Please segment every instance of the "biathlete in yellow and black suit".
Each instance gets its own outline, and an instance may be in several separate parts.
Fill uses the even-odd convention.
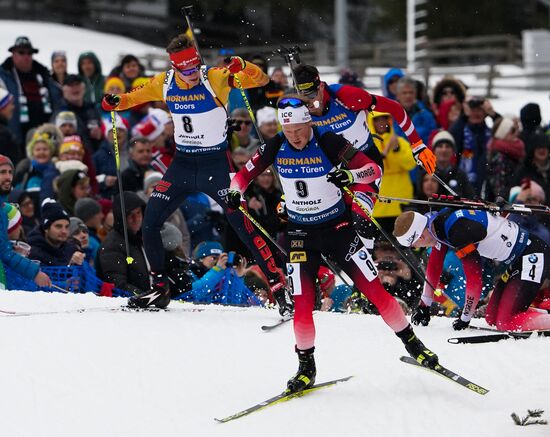
[[[148,306],[167,307],[170,298],[164,264],[164,252],[160,232],[162,224],[183,202],[188,195],[197,192],[204,192],[213,199],[223,208],[229,222],[249,249],[270,282],[270,286],[275,297],[287,295],[281,271],[277,266],[269,248],[264,240],[240,211],[228,208],[225,199],[233,170],[227,147],[228,112],[225,107],[236,76],[243,88],[263,87],[270,79],[259,67],[236,56],[228,59],[225,68],[213,68],[202,66],[199,54],[192,41],[185,34],[172,39],[167,48],[172,68],[155,76],[144,86],[132,92],[118,95],[105,95],[102,104],[103,109],[121,111],[149,101],[165,101],[171,113],[174,124],[174,138],[177,151],[162,180],[158,183],[147,204],[143,227],[144,248],[150,264],[153,281],[151,290],[129,300],[129,305],[144,307]]]

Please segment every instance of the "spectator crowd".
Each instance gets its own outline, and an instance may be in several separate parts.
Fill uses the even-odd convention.
[[[102,95],[129,92],[150,80],[138,58],[128,53],[107,75],[96,54],[84,51],[72,67],[62,49],[51,54],[51,66],[44,66],[32,58],[39,50],[24,35],[17,38],[0,66],[0,191],[3,200],[0,223],[4,223],[8,235],[0,235],[3,269],[9,274],[31,273],[38,287],[50,287],[49,277],[38,270],[43,267],[90,265],[99,279],[119,289],[138,294],[149,289],[151,282],[141,234],[144,208],[175,154],[173,122],[164,102],[150,102],[116,114],[115,119],[101,109]],[[413,122],[424,143],[433,150],[437,161],[436,175],[460,196],[487,200],[545,204],[550,194],[550,139],[538,105],[528,102],[514,114],[498,114],[487,97],[472,95],[460,78],[444,77],[432,89],[394,67],[382,79],[383,95],[399,102]],[[165,224],[161,233],[173,299],[230,304],[266,304],[273,302],[265,277],[226,221],[221,209],[203,192],[189,196]],[[428,199],[434,194],[449,194],[437,180],[417,167],[405,134],[389,113],[371,112],[367,121],[384,162],[384,175],[380,195],[410,199]],[[421,282],[388,241],[379,240],[373,253],[383,285],[408,308],[415,308],[421,293]],[[267,169],[244,193],[251,214],[277,240],[282,240],[286,222],[279,212],[282,193],[273,169]],[[261,144],[241,94],[236,89],[229,97],[229,147],[235,169],[242,168]],[[281,68],[272,69],[268,85],[246,91],[262,139],[274,137],[280,131],[275,107],[277,99],[290,89],[289,79]],[[376,310],[350,286],[337,283],[335,273],[323,266],[318,274],[319,310],[372,312]],[[450,252],[442,279],[443,294],[439,300],[442,312],[450,314],[461,305],[462,274]],[[423,213],[417,204],[377,202],[372,214],[390,234],[396,217],[404,210],[412,208]],[[511,217],[550,244],[549,221],[537,216]],[[483,267],[488,291],[499,267],[488,263]],[[344,71],[339,83],[363,87],[356,74]],[[119,190],[114,141],[119,144],[122,194]],[[253,54],[249,59],[268,73],[268,60]],[[126,221],[130,256],[135,260],[128,266],[122,219]],[[21,255],[26,261],[13,262],[11,252]]]

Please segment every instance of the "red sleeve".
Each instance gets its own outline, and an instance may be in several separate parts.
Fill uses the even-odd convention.
[[[399,126],[403,131],[409,140],[412,149],[423,143],[411,120],[404,109],[397,101],[381,96],[374,96],[376,101],[375,106],[375,111],[390,113]]]
[[[465,273],[466,281],[465,302],[461,317],[462,321],[469,321],[472,317],[477,306],[481,294],[482,284],[482,277],[481,258],[478,252],[474,251],[462,259],[463,268]]]
[[[382,176],[382,170],[378,164],[362,152],[358,151],[349,162],[347,167],[353,175],[354,179],[354,183],[361,184],[369,184]]]
[[[426,275],[426,281],[424,285],[423,293],[421,299],[425,305],[430,306],[433,300],[434,291],[429,284],[437,286],[443,269],[444,261],[448,248],[449,247],[440,243],[433,247],[429,257]]]
[[[282,143],[282,139],[278,134],[272,139],[268,140],[265,146],[261,147],[244,166],[232,179],[230,185],[230,189],[239,190],[242,194],[244,192],[252,180],[260,174],[273,163],[277,152]]]
[[[336,93],[336,96],[340,102],[342,102],[345,106],[354,111],[366,110],[370,110],[373,102],[373,99],[370,93],[363,89],[348,85],[342,85]]]
[[[336,93],[337,98],[346,106],[353,111],[368,110],[375,110],[379,112],[385,112],[391,114],[393,118],[401,128],[407,137],[413,149],[418,145],[423,143],[413,124],[403,107],[397,101],[378,95],[372,95],[363,89],[347,85],[343,85]],[[374,102],[374,109],[372,106]]]

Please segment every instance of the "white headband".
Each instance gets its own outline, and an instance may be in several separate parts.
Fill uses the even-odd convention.
[[[409,247],[417,241],[426,227],[428,220],[428,218],[420,213],[414,212],[414,218],[409,228],[406,233],[396,238],[397,240],[402,246]]]
[[[282,125],[305,123],[312,121],[309,111],[305,105],[297,108],[290,107],[282,109],[278,109],[278,122]]]
[[[512,119],[504,117],[498,127],[494,134],[494,137],[498,139],[504,139],[504,138],[510,131],[513,127],[514,126],[514,122]]]

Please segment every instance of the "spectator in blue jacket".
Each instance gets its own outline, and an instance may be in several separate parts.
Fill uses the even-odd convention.
[[[434,115],[428,110],[422,102],[417,99],[418,84],[412,77],[404,76],[397,83],[397,100],[403,107],[412,121],[418,133],[426,146],[429,142],[430,135],[437,127]],[[396,133],[400,136],[407,138],[405,134],[396,122],[395,127]]]
[[[396,100],[397,88],[397,83],[400,78],[404,76],[404,74],[401,69],[396,68],[392,68],[382,77],[382,89],[383,95],[391,99]]]
[[[39,266],[28,259],[15,252],[9,239],[8,234],[8,218],[6,213],[0,209],[0,260],[3,266],[7,267],[24,277],[34,281],[39,287],[47,287],[51,286],[51,280],[45,273],[41,272]],[[14,170],[13,164],[9,158],[0,154],[0,204],[4,203],[8,194],[11,190]]]

